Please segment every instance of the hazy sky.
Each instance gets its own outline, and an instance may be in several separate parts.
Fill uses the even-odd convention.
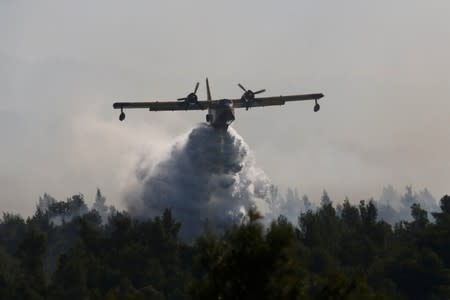
[[[79,191],[92,200],[97,186],[101,188],[109,200],[120,207],[120,191],[139,152],[153,155],[204,118],[204,112],[180,112],[152,113],[145,111],[129,111],[125,123],[118,122],[118,112],[111,107],[116,100],[169,100],[184,96],[192,90],[196,81],[201,81],[199,97],[205,97],[203,78],[209,76],[213,97],[241,97],[238,81],[252,89],[266,88],[269,95],[321,92],[325,94],[320,113],[312,113],[313,103],[291,103],[282,107],[238,111],[234,127],[250,146],[259,165],[276,184],[295,187],[317,199],[324,187],[335,201],[348,195],[353,201],[379,195],[384,185],[392,184],[399,189],[410,183],[417,188],[428,187],[437,198],[450,191],[450,1],[359,1],[62,1],[34,1],[0,0],[0,192],[0,209],[30,214],[39,196],[46,191],[60,200]]]

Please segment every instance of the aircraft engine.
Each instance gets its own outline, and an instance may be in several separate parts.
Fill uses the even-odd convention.
[[[262,93],[266,91],[265,89],[257,90],[259,91],[253,92],[252,90],[248,90],[239,83],[238,85],[244,92],[244,93],[241,98],[242,102],[244,102],[247,110],[248,110],[252,103],[255,99],[255,95],[258,94]]]
[[[197,91],[199,86],[199,82],[197,82],[195,87],[194,91],[186,96],[186,97],[176,99],[179,101],[185,101],[187,103],[194,104],[198,103],[198,98],[196,94]]]

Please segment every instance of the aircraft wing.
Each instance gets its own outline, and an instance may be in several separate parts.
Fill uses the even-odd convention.
[[[156,101],[154,102],[117,102],[113,104],[113,109],[148,109],[151,111],[175,111],[200,110],[204,110],[208,108],[208,101],[198,101],[198,103],[192,104],[181,101],[177,102],[173,101]]]
[[[268,106],[283,105],[286,103],[284,102],[295,101],[318,100],[325,95],[319,93],[315,94],[292,95],[286,96],[264,97],[259,97],[254,99],[249,106],[252,107],[261,107]],[[240,99],[233,99],[234,108],[245,108],[246,104]]]

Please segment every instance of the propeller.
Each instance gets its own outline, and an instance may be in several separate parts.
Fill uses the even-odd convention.
[[[241,100],[245,102],[246,108],[247,111],[251,105],[251,102],[255,100],[255,95],[262,93],[266,91],[265,89],[257,90],[259,91],[253,92],[252,90],[248,90],[243,86],[239,83],[238,82],[238,86],[244,91],[244,93],[241,98]]]
[[[199,87],[199,82],[197,82],[195,87],[194,91],[186,96],[186,97],[176,99],[179,101],[186,101],[192,103],[194,103],[198,101],[198,97],[197,97],[196,93]]]
[[[199,82],[197,82],[194,90],[194,93],[195,95],[199,87]]]
[[[248,90],[243,86],[239,83],[238,82],[238,86],[244,91],[244,93],[243,97],[247,100],[252,100],[254,99],[256,94],[258,94],[262,93],[266,91],[265,89],[257,90],[259,91],[253,92],[252,90]]]

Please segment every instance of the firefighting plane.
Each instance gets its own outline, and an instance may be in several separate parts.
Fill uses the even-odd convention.
[[[318,112],[320,108],[318,100],[325,96],[321,93],[296,95],[265,97],[257,97],[255,96],[266,91],[265,89],[254,91],[247,89],[241,84],[237,84],[244,92],[240,99],[224,99],[212,100],[208,79],[206,77],[206,82],[207,100],[198,100],[197,92],[199,87],[199,82],[196,83],[194,90],[185,97],[177,99],[177,101],[130,102],[117,102],[113,104],[113,108],[121,110],[119,117],[120,122],[125,119],[124,109],[149,109],[149,111],[179,111],[202,110],[208,110],[206,117],[206,122],[214,128],[221,129],[226,129],[235,119],[234,108],[244,108],[247,110],[254,107],[258,107],[283,105],[287,102],[294,101],[299,101],[314,100],[315,104],[313,108],[314,112]]]

